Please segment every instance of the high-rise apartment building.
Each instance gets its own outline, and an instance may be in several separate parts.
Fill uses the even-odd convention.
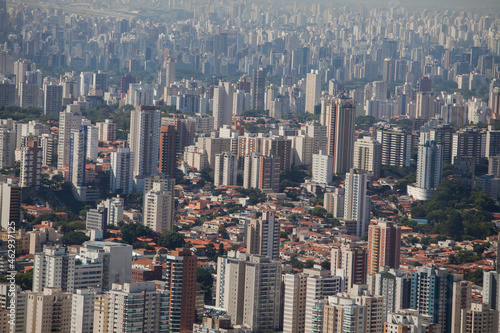
[[[46,247],[43,252],[34,254],[33,292],[41,292],[46,288],[58,288],[64,291],[72,292],[74,289],[75,256],[66,254],[66,249],[58,247]]]
[[[26,311],[26,332],[38,332],[42,333],[57,332],[71,332],[71,320],[72,294],[69,292],[62,292],[58,289],[47,288],[39,292],[28,293]]]
[[[447,268],[420,266],[411,276],[410,309],[418,310],[419,314],[429,315],[433,323],[438,324],[436,331],[437,333],[448,332],[451,328],[451,317],[452,287],[455,277],[448,274]]]
[[[265,106],[265,86],[266,74],[265,69],[262,68],[258,69],[254,69],[251,84],[251,110],[263,110]]]
[[[480,303],[473,303],[470,305],[470,309],[464,308],[461,314],[462,318],[461,333],[498,333],[498,312],[489,308],[487,305]]]
[[[233,98],[233,88],[232,83],[228,82],[220,82],[219,85],[214,87],[213,109],[214,123],[214,130],[218,130],[224,125],[232,125]]]
[[[410,310],[406,310],[395,313],[389,313],[387,320],[384,324],[384,329],[383,333],[402,332],[429,333],[437,332],[437,325],[432,322],[431,316],[414,311]]]
[[[214,187],[223,186],[232,186],[237,185],[238,161],[238,157],[232,152],[224,152],[226,153],[217,154],[215,155],[214,176]]]
[[[171,231],[173,227],[174,205],[174,191],[175,179],[153,180],[150,190],[145,188],[144,193],[143,216],[143,224],[155,231],[161,233],[165,231]]]
[[[488,158],[500,155],[500,131],[498,130],[494,130],[493,126],[491,125],[490,125],[486,134],[486,138],[485,157]]]
[[[134,332],[134,331],[147,333],[162,332],[175,332],[168,329],[167,322],[168,307],[166,305],[167,295],[161,291],[157,291],[153,282],[135,282],[133,283],[113,283],[112,288],[103,294],[96,295],[94,305],[94,317],[93,328],[95,333],[128,332]]]
[[[457,281],[453,283],[452,288],[453,288],[452,292],[451,317],[451,333],[458,333],[462,332],[463,325],[465,317],[462,318],[463,313],[462,312],[463,310],[467,311],[471,307],[472,293],[472,282],[468,281]],[[498,330],[498,325],[496,325],[496,329]]]
[[[160,131],[160,151],[159,160],[158,173],[167,175],[171,177],[175,177],[175,173],[177,169],[176,156],[176,138],[177,134],[174,126],[168,125],[162,125]]]
[[[72,296],[71,313],[71,333],[94,333],[94,302],[95,296],[101,294],[101,288],[90,287],[83,289],[76,289]]]
[[[217,272],[218,276],[216,294],[216,306],[226,309],[233,325],[246,325],[253,331],[273,330],[279,328],[281,321],[281,265],[279,261],[275,261],[263,256],[245,254],[232,251],[227,256],[218,258]]]
[[[486,131],[476,128],[471,127],[467,127],[454,133],[453,137],[452,160],[453,162],[455,157],[473,157],[478,165],[481,158],[485,157],[486,143]]]
[[[119,222],[123,221],[124,203],[124,199],[119,196],[115,197],[102,201],[102,203],[107,210],[107,224],[114,225],[118,225]]]
[[[69,167],[69,177],[75,188],[86,185],[85,173],[86,167],[86,142],[87,137],[85,128],[83,126],[78,130],[72,130],[70,134]]]
[[[448,125],[439,125],[435,128],[430,129],[430,133],[429,140],[434,141],[439,145],[441,145],[443,150],[443,163],[452,163],[453,134],[455,130],[452,126]]]
[[[124,244],[105,241],[86,241],[80,251],[80,258],[84,264],[97,263],[102,263],[102,270],[99,274],[102,280],[102,290],[110,290],[113,283],[125,283],[131,281],[131,265],[127,264],[132,262],[132,246]],[[90,284],[90,286],[95,286],[95,284]],[[76,265],[80,267],[85,265]]]
[[[98,128],[98,139],[99,141],[108,142],[114,142],[116,139],[116,125],[113,121],[112,119],[105,119],[105,121],[103,122],[97,122],[96,125]]]
[[[0,121],[0,168],[13,167],[15,160],[16,138],[17,133],[13,125],[12,120]]]
[[[1,208],[0,213],[1,227],[5,230],[7,230],[10,222],[16,222],[16,224],[21,221],[22,214],[21,207],[21,188],[15,178],[8,178],[0,182],[0,188]]]
[[[319,71],[313,70],[307,74],[306,81],[306,94],[305,111],[309,113],[314,113],[315,107],[320,101],[321,85]]]
[[[130,151],[130,148],[119,147],[116,152],[111,152],[110,175],[110,190],[113,191],[122,190],[122,193],[125,194],[132,192],[133,188],[133,175],[134,153]]]
[[[366,284],[367,268],[367,250],[359,244],[355,243],[342,243],[341,246],[333,246],[331,253],[331,274],[335,275],[338,269],[344,270],[348,283],[348,291],[356,284]]]
[[[197,257],[192,255],[190,249],[178,249],[171,252],[165,259],[166,265],[165,273],[166,281],[166,290],[170,291],[168,299],[168,316],[167,320],[168,324],[169,332],[176,333],[184,333],[191,332],[195,321],[197,269]]]
[[[37,189],[41,185],[42,157],[42,149],[40,148],[39,141],[35,138],[29,137],[31,138],[27,138],[24,146],[21,150],[21,160],[20,173],[21,179],[20,186],[25,188],[28,187],[33,187]]]
[[[91,122],[88,120],[82,120],[82,124],[81,128],[84,132],[86,138],[85,141],[85,157],[91,160],[96,161],[98,156],[98,146],[99,130],[97,126],[91,125]]]
[[[401,229],[399,226],[395,226],[393,222],[381,220],[375,225],[370,225],[368,231],[368,274],[378,273],[382,268],[386,267],[395,269],[399,268],[400,260],[401,236]]]
[[[244,184],[244,188],[257,188],[266,191],[276,190],[279,186],[279,176],[280,170],[278,161],[273,157],[263,156],[258,153],[252,153],[251,155],[245,156],[244,165],[244,174],[243,178]]]
[[[154,106],[138,106],[135,110],[131,112],[131,117],[129,141],[129,146],[134,158],[134,165],[133,172],[135,187],[142,192],[142,185],[144,177],[157,174],[159,162],[160,142],[160,111],[156,110]]]
[[[410,162],[412,141],[412,137],[411,133],[408,133],[402,129],[398,128],[392,128],[389,127],[377,130],[377,141],[381,143],[382,147],[382,165],[390,165],[404,167],[410,167]]]
[[[69,167],[70,163],[70,146],[71,134],[73,130],[80,130],[82,118],[79,105],[68,105],[65,111],[61,112],[59,115],[59,133],[58,154],[57,152],[58,160],[58,168],[62,168]]]
[[[63,89],[64,88],[60,85],[45,84],[44,87],[44,115],[55,115],[59,114],[62,110]]]
[[[363,136],[365,137],[359,138],[355,141],[354,146],[353,169],[359,169],[364,170],[372,174],[374,179],[378,179],[380,176],[381,163],[382,155],[382,145],[377,141],[368,136]]]
[[[426,141],[425,143],[419,144],[418,149],[417,172],[416,182],[415,186],[408,186],[408,194],[419,200],[430,200],[434,191],[442,180],[443,156],[443,151],[442,146],[438,145],[435,141]]]
[[[317,182],[323,184],[331,184],[333,176],[333,156],[326,154],[324,150],[317,154],[312,154],[312,178],[313,182]]]
[[[344,214],[344,219],[348,221],[356,221],[355,236],[362,237],[367,231],[370,218],[370,201],[366,193],[367,187],[367,175],[365,171],[356,169],[352,169],[346,174],[345,189]]]
[[[279,240],[280,236],[279,231],[279,222],[275,219],[275,215],[274,211],[266,210],[262,210],[262,216],[257,219],[254,219],[250,221],[247,227],[246,237],[247,243],[247,253],[251,254],[260,255],[268,257],[272,260],[279,260]]]
[[[95,209],[91,209],[87,212],[86,217],[86,230],[92,230],[103,231],[103,235],[106,232],[107,224],[108,211],[104,204],[100,203]]]
[[[353,164],[354,140],[355,118],[356,114],[354,100],[353,100],[343,96],[332,100],[328,109],[327,122],[327,131],[328,135],[327,148],[328,155],[332,155],[334,158],[334,173],[347,173]]]
[[[292,160],[292,153],[293,155],[292,146],[292,140],[286,138],[281,136],[272,136],[261,140],[261,153],[266,156],[270,156],[275,158],[279,165],[280,170],[287,171],[290,169]]]

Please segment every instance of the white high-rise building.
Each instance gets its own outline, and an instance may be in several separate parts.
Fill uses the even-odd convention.
[[[306,83],[306,96],[305,111],[309,113],[314,113],[314,109],[316,105],[320,102],[321,87],[320,76],[318,70],[313,70],[307,74]]]
[[[85,156],[86,150],[86,134],[84,129],[79,129],[77,130],[72,130],[70,134],[70,147],[69,170],[70,180],[75,187],[85,186],[85,176],[86,160]]]
[[[160,147],[160,129],[161,125],[160,116],[160,111],[156,110],[154,106],[138,106],[135,110],[131,112],[131,117],[129,141],[130,150],[134,155],[134,165],[133,172],[135,187],[142,192],[143,184],[143,179],[145,176],[156,175],[158,171]]]
[[[101,288],[89,288],[84,289],[76,289],[72,296],[71,319],[71,333],[94,333],[94,302],[95,296],[101,294]]]
[[[426,201],[431,199],[433,193],[441,181],[442,177],[443,159],[443,150],[441,145],[437,145],[435,141],[426,141],[426,142],[418,146],[417,177],[415,186],[408,186],[408,194],[418,200],[422,200]]]
[[[230,186],[237,185],[238,159],[238,157],[232,152],[224,152],[226,153],[217,154],[215,155],[214,174],[214,186],[217,187],[222,185],[225,186]]]
[[[229,82],[220,82],[219,85],[214,87],[213,109],[214,121],[214,130],[217,130],[223,126],[221,125],[232,125],[233,103],[233,85]]]
[[[143,211],[143,224],[149,227],[154,231],[161,233],[165,231],[171,231],[173,227],[174,203],[174,189],[175,179],[163,179],[165,180],[153,181],[150,189],[146,189],[146,185],[145,187]]]
[[[312,155],[312,178],[313,182],[329,185],[332,181],[333,173],[333,156],[325,154],[325,151],[321,151],[320,153]]]
[[[99,130],[96,126],[92,125],[90,121],[82,118],[82,127],[84,127],[86,138],[86,158],[96,161],[98,156],[98,152]]]
[[[116,225],[120,222],[123,221],[124,203],[124,199],[119,196],[118,196],[106,200],[102,202],[107,210],[107,224]]]
[[[346,174],[345,188],[344,219],[350,221],[356,221],[356,236],[361,237],[367,232],[367,230],[370,218],[370,201],[366,193],[367,187],[367,175],[365,171],[356,169],[351,169],[349,173]]]
[[[80,75],[80,82],[79,86],[80,90],[80,95],[85,96],[89,94],[90,88],[93,83],[93,73],[91,72],[81,72]]]
[[[14,166],[15,159],[16,139],[16,131],[13,125],[12,120],[4,120],[0,122],[0,168],[10,167]]]
[[[47,288],[58,288],[64,291],[72,292],[74,288],[75,255],[66,254],[66,249],[57,247],[46,247],[43,252],[34,254],[33,292],[40,292]]]
[[[82,117],[79,105],[68,105],[66,110],[60,113],[59,120],[59,133],[58,156],[58,168],[62,168],[69,167],[70,163],[70,144],[71,132],[74,130],[79,130],[81,126]]]
[[[354,144],[354,149],[353,168],[358,169],[364,170],[372,174],[375,179],[380,178],[380,170],[382,154],[382,145],[377,141],[368,136],[364,136],[364,137],[357,139]]]
[[[80,258],[83,264],[98,263],[102,263],[102,270],[99,274],[102,280],[102,289],[107,290],[111,289],[113,283],[123,283],[131,281],[131,271],[132,253],[132,246],[124,244],[105,241],[86,241],[80,251]],[[95,286],[95,284],[89,284],[86,286]],[[86,266],[84,265],[76,265],[79,266]]]
[[[121,189],[123,194],[127,194],[133,191],[133,175],[134,157],[134,153],[130,151],[130,148],[119,147],[116,152],[111,152],[110,175],[110,191],[116,191]]]
[[[122,284],[114,283],[111,290],[96,296],[94,310],[94,322],[93,324],[95,333],[115,332],[132,332],[134,331],[148,333],[168,331],[165,325],[168,321],[168,306],[164,305],[167,297],[166,293],[156,290],[154,282],[135,282]]]

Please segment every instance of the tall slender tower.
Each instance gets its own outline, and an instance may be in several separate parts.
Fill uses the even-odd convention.
[[[227,125],[231,126],[232,124],[233,95],[233,88],[231,82],[220,82],[218,86],[214,87],[213,111],[214,119],[214,130],[220,129],[223,125]]]
[[[262,216],[258,219],[251,220],[247,228],[247,248],[249,254],[256,254],[266,256],[273,260],[279,260],[279,223],[275,219],[275,215],[274,211],[263,211]]]
[[[331,100],[331,109],[329,113],[329,119],[327,122],[328,140],[327,145],[328,155],[334,156],[334,173],[347,173],[352,166],[353,162],[354,142],[355,120],[355,104],[354,100],[343,96]]]
[[[70,139],[72,130],[79,130],[81,125],[82,116],[80,110],[80,105],[68,105],[66,110],[60,113],[59,122],[59,133],[58,156],[58,168],[69,167],[70,161]]]
[[[176,140],[177,134],[174,126],[168,125],[162,125],[160,132],[160,149],[159,162],[158,173],[167,175],[171,177],[175,177],[175,172],[177,168],[176,161]]]
[[[130,150],[134,155],[134,166],[133,171],[135,186],[137,189],[142,190],[143,179],[145,176],[154,175],[158,172],[160,144],[160,111],[156,110],[154,106],[137,106],[135,110],[131,112],[131,117],[129,141]]]
[[[265,106],[264,104],[265,98],[265,82],[266,74],[265,69],[261,68],[253,71],[253,75],[251,85],[251,108],[254,110],[263,110]]]
[[[395,226],[393,222],[385,221],[379,221],[377,225],[370,225],[368,235],[368,274],[378,273],[383,267],[395,268],[395,269],[399,268],[401,240],[401,229],[399,226]]]
[[[197,257],[192,255],[189,249],[176,249],[166,256],[166,267],[165,271],[166,281],[166,290],[170,291],[169,303],[168,305],[169,311],[167,320],[169,324],[169,331],[173,333],[183,333],[192,332],[193,324],[195,320],[196,298],[197,262]]]
[[[306,94],[305,111],[309,113],[314,113],[315,106],[320,102],[321,85],[319,72],[317,70],[313,70],[307,74],[306,87]]]
[[[351,169],[351,171],[346,174],[344,210],[344,218],[348,221],[356,221],[356,236],[361,237],[366,233],[370,217],[370,201],[366,195],[367,183],[367,173],[363,170],[355,169]]]

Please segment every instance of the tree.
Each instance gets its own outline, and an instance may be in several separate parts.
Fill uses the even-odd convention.
[[[123,225],[120,230],[121,237],[124,242],[131,245],[136,242],[138,237],[153,237],[153,231],[148,227],[140,223],[129,223]]]
[[[17,273],[15,276],[15,283],[19,286],[20,286],[22,290],[32,290],[33,276],[33,269],[31,269],[23,273]],[[0,279],[0,283],[9,283],[8,279],[7,281],[7,276],[1,276]]]
[[[321,207],[314,207],[311,212],[312,215],[320,217],[323,217],[327,214],[327,210],[325,208]]]
[[[211,273],[207,270],[203,268],[199,267],[197,269],[197,281],[200,285],[201,289],[205,291],[205,304],[211,304],[212,300],[212,295],[213,277]]]
[[[183,236],[177,232],[173,231],[165,231],[167,232],[163,232],[158,241],[158,245],[164,247],[168,248],[169,250],[173,250],[177,248],[183,248],[186,243]]]
[[[81,245],[86,241],[90,240],[90,238],[80,231],[70,231],[60,238],[59,241],[60,242],[65,245]]]

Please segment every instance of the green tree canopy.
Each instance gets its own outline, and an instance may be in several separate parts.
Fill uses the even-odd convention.
[[[86,240],[87,242],[90,238],[89,237],[84,234],[86,233],[79,231],[70,231],[60,238],[59,241],[60,242],[65,245],[82,245]]]
[[[169,250],[173,250],[177,248],[182,248],[186,244],[183,236],[177,232],[173,231],[167,231],[163,233],[162,234],[158,241],[158,245],[164,247],[168,248]]]

